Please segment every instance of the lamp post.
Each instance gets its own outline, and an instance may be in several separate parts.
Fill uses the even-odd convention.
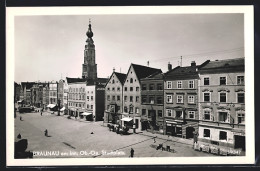
[[[60,99],[58,99],[58,116],[60,116]]]

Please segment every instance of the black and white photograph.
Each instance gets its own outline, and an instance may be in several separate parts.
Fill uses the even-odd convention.
[[[7,97],[7,165],[16,166],[52,165],[161,164],[253,164],[255,159],[254,152],[254,101],[254,97],[253,10],[252,6],[202,6],[184,7],[169,6],[139,7],[134,7],[22,7],[18,8],[10,7],[6,9],[7,13],[7,92],[11,92]]]

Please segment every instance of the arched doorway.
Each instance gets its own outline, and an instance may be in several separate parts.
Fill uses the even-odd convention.
[[[187,127],[186,130],[186,137],[187,139],[192,138],[193,138],[193,134],[195,130],[193,127]]]

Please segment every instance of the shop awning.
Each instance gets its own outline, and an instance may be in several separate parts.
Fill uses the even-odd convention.
[[[93,114],[89,112],[85,112],[80,114],[81,115],[86,115],[84,116],[91,115]]]
[[[57,105],[51,104],[50,104],[46,107],[53,108]]]
[[[127,121],[128,122],[132,120],[132,118],[125,117],[125,118],[120,119],[123,121]]]
[[[66,110],[65,109],[65,107],[63,107],[59,110],[62,111]]]

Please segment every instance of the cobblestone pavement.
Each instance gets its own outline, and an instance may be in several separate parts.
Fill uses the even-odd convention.
[[[92,122],[81,120],[69,119],[65,116],[57,116],[57,114],[52,114],[48,112],[43,112],[43,116],[39,113],[30,113],[20,114],[17,111],[17,116],[15,120],[15,140],[19,132],[23,138],[28,140],[28,146],[27,150],[34,152],[34,158],[87,158],[91,157],[104,158],[125,157],[129,157],[131,148],[134,148],[134,157],[172,157],[176,156],[181,157],[204,156],[214,156],[214,155],[206,153],[195,151],[192,148],[190,140],[186,140],[175,138],[167,138],[167,136],[159,135],[145,132],[136,134],[124,135],[117,134],[114,132],[109,131],[107,127],[103,126],[103,122]],[[162,143],[166,146],[167,145],[175,151],[172,152],[157,150],[153,147],[155,147]],[[45,129],[47,128],[49,136],[47,138],[44,134]],[[20,121],[19,116],[22,116],[23,121]],[[158,137],[154,139],[155,135]]]

